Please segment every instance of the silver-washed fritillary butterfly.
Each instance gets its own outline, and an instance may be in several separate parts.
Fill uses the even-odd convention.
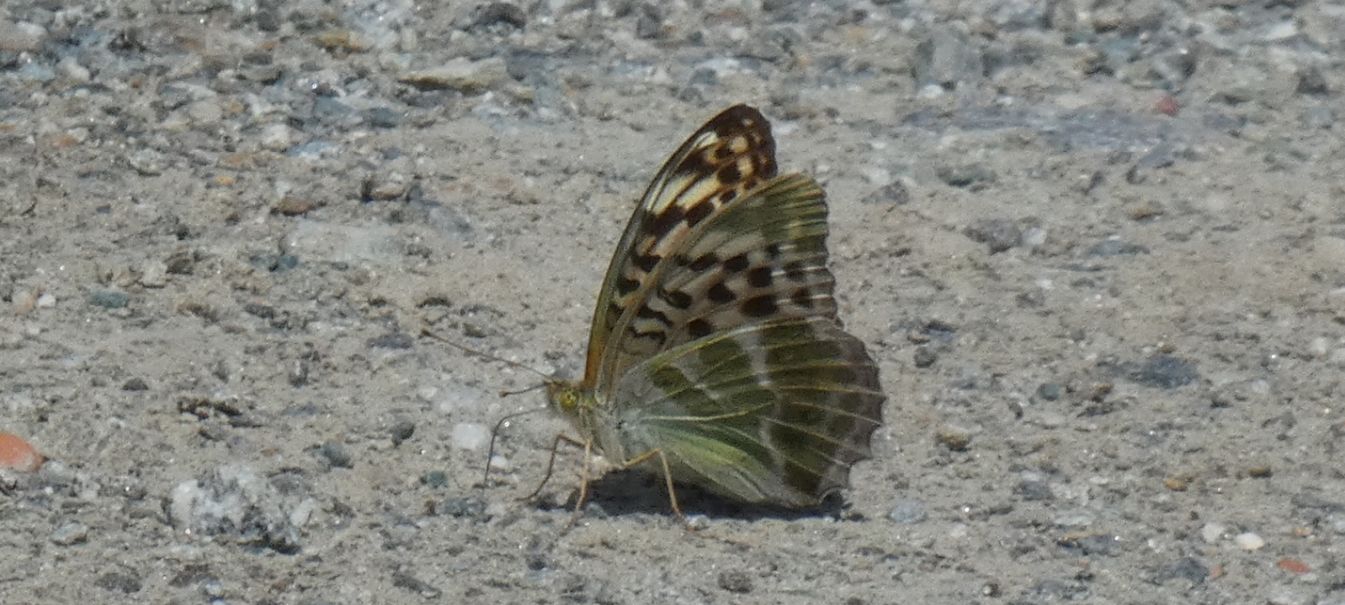
[[[796,173],[777,177],[774,143],[767,120],[754,108],[736,104],[709,120],[675,151],[649,185],[619,242],[602,285],[592,323],[585,372],[581,381],[548,381],[548,398],[582,436],[575,442],[627,467],[638,467],[665,477],[673,510],[681,515],[672,486],[678,481],[744,502],[793,507],[815,506],[828,494],[847,486],[851,465],[870,456],[870,437],[882,421],[883,395],[877,369],[861,341],[846,332],[837,317],[833,276],[827,267],[827,207],[823,191],[813,179]],[[587,472],[578,505],[586,493]]]

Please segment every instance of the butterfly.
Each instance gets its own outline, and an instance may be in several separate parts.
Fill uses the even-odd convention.
[[[877,367],[860,340],[845,331],[837,316],[833,276],[827,267],[827,203],[819,183],[801,174],[777,175],[774,140],[767,119],[753,107],[734,105],[708,120],[672,154],[646,189],[617,246],[601,288],[592,322],[584,374],[578,381],[551,379],[546,384],[548,404],[568,419],[581,438],[557,437],[583,447],[586,454],[576,513],[586,497],[588,458],[595,449],[624,468],[638,468],[664,477],[673,511],[682,517],[673,484],[691,484],[718,495],[747,503],[797,508],[816,506],[831,493],[848,486],[850,466],[871,456],[870,438],[882,422],[883,395]]]

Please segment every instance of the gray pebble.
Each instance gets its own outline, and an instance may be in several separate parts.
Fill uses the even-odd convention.
[[[1047,482],[1038,480],[1023,480],[1013,489],[1014,493],[1020,496],[1025,500],[1030,501],[1051,501],[1055,499],[1055,495]]]
[[[746,572],[735,570],[728,570],[720,572],[717,580],[719,587],[729,592],[740,594],[746,594],[752,592],[753,588],[753,583],[751,578]]]
[[[68,546],[83,543],[87,541],[89,531],[89,527],[81,523],[72,521],[64,524],[52,532],[49,538],[52,543],[63,546]]]
[[[130,594],[138,592],[142,589],[142,579],[127,573],[115,572],[106,572],[99,576],[94,582],[96,586],[110,592],[118,592],[126,594]]]
[[[964,233],[974,241],[987,244],[990,253],[994,254],[1008,250],[1019,245],[1022,237],[1022,231],[1013,220],[1001,218],[981,219],[966,227]]]
[[[933,365],[938,360],[938,355],[931,347],[925,346],[920,346],[915,348],[913,355],[913,363],[918,368],[925,368]]]
[[[389,433],[394,445],[399,445],[403,442],[411,438],[415,432],[416,426],[415,422],[410,420],[403,420],[397,422],[389,429]]]
[[[901,181],[897,180],[889,183],[867,195],[862,200],[863,203],[875,204],[880,203],[900,206],[909,203],[911,199],[910,191],[906,187]]]
[[[434,511],[436,514],[460,518],[478,518],[485,514],[486,502],[476,497],[465,496],[448,498],[437,504]]]
[[[912,499],[898,499],[889,510],[887,516],[889,520],[899,524],[913,524],[922,522],[927,519],[927,508],[924,502]]]
[[[1160,354],[1152,357],[1139,364],[1131,364],[1127,366],[1126,378],[1143,385],[1166,389],[1172,389],[1189,384],[1199,379],[1200,375],[1194,362],[1181,359],[1170,355]]]
[[[982,163],[972,163],[952,166],[941,166],[936,169],[937,176],[948,185],[960,188],[968,188],[974,190],[980,190],[996,179],[995,173]]]
[[[88,297],[90,304],[107,309],[120,309],[128,306],[130,298],[128,294],[119,291],[99,289],[91,292]]]
[[[460,57],[453,59],[438,67],[409,72],[402,75],[398,80],[424,90],[436,90],[451,89],[467,94],[474,94],[482,92],[503,81],[508,77],[504,59],[496,57],[475,61]]]
[[[918,84],[922,86],[933,85],[949,90],[975,83],[981,80],[984,74],[983,58],[980,49],[967,33],[952,26],[936,27],[917,45],[915,63],[912,69]]]
[[[1160,583],[1175,579],[1182,579],[1194,584],[1203,584],[1209,577],[1210,571],[1208,566],[1193,557],[1187,557],[1163,566],[1156,572],[1155,579]]]
[[[339,468],[351,468],[353,465],[352,457],[348,450],[343,444],[333,441],[327,441],[320,446],[319,452],[322,456],[332,467]]]
[[[1063,395],[1064,389],[1063,385],[1056,383],[1042,383],[1038,388],[1036,393],[1039,398],[1045,401],[1056,401]]]
[[[421,483],[432,488],[442,488],[447,486],[449,481],[448,476],[443,470],[429,471],[423,474],[420,479]]]
[[[20,53],[38,51],[47,35],[47,31],[42,26],[27,22],[20,22],[0,21],[0,51],[4,51]]]
[[[1107,239],[1091,247],[1087,252],[1088,256],[1101,257],[1106,257],[1141,254],[1147,254],[1150,252],[1148,248],[1142,245],[1126,242],[1116,239]]]

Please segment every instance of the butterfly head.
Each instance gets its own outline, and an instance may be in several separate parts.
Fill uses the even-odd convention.
[[[549,405],[554,408],[559,410],[567,416],[574,416],[591,407],[593,398],[585,395],[585,391],[579,383],[557,379],[550,379],[545,382],[545,387]]]

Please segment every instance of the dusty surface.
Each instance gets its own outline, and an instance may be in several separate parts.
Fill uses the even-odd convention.
[[[1230,3],[949,2],[716,4],[716,8],[567,1],[437,9],[436,3],[57,3],[15,0],[0,12],[0,430],[23,435],[52,459],[39,473],[0,476],[0,602],[9,603],[946,603],[1345,603],[1345,415],[1345,195],[1342,105],[1345,10],[1332,2]],[[518,420],[502,435],[498,474],[481,490],[485,428],[507,413],[541,405],[538,391],[501,400],[496,391],[530,387],[538,377],[419,336],[422,328],[544,372],[578,372],[590,311],[608,257],[637,195],[662,160],[702,120],[735,101],[757,105],[774,121],[782,167],[817,175],[832,198],[832,250],[847,327],[872,347],[889,397],[873,460],[858,464],[842,505],[802,516],[744,509],[687,493],[687,507],[703,530],[689,535],[669,513],[657,482],[630,473],[603,479],[579,526],[564,533],[579,458],[570,451],[537,503],[516,501],[539,481],[559,420],[543,413]]]

